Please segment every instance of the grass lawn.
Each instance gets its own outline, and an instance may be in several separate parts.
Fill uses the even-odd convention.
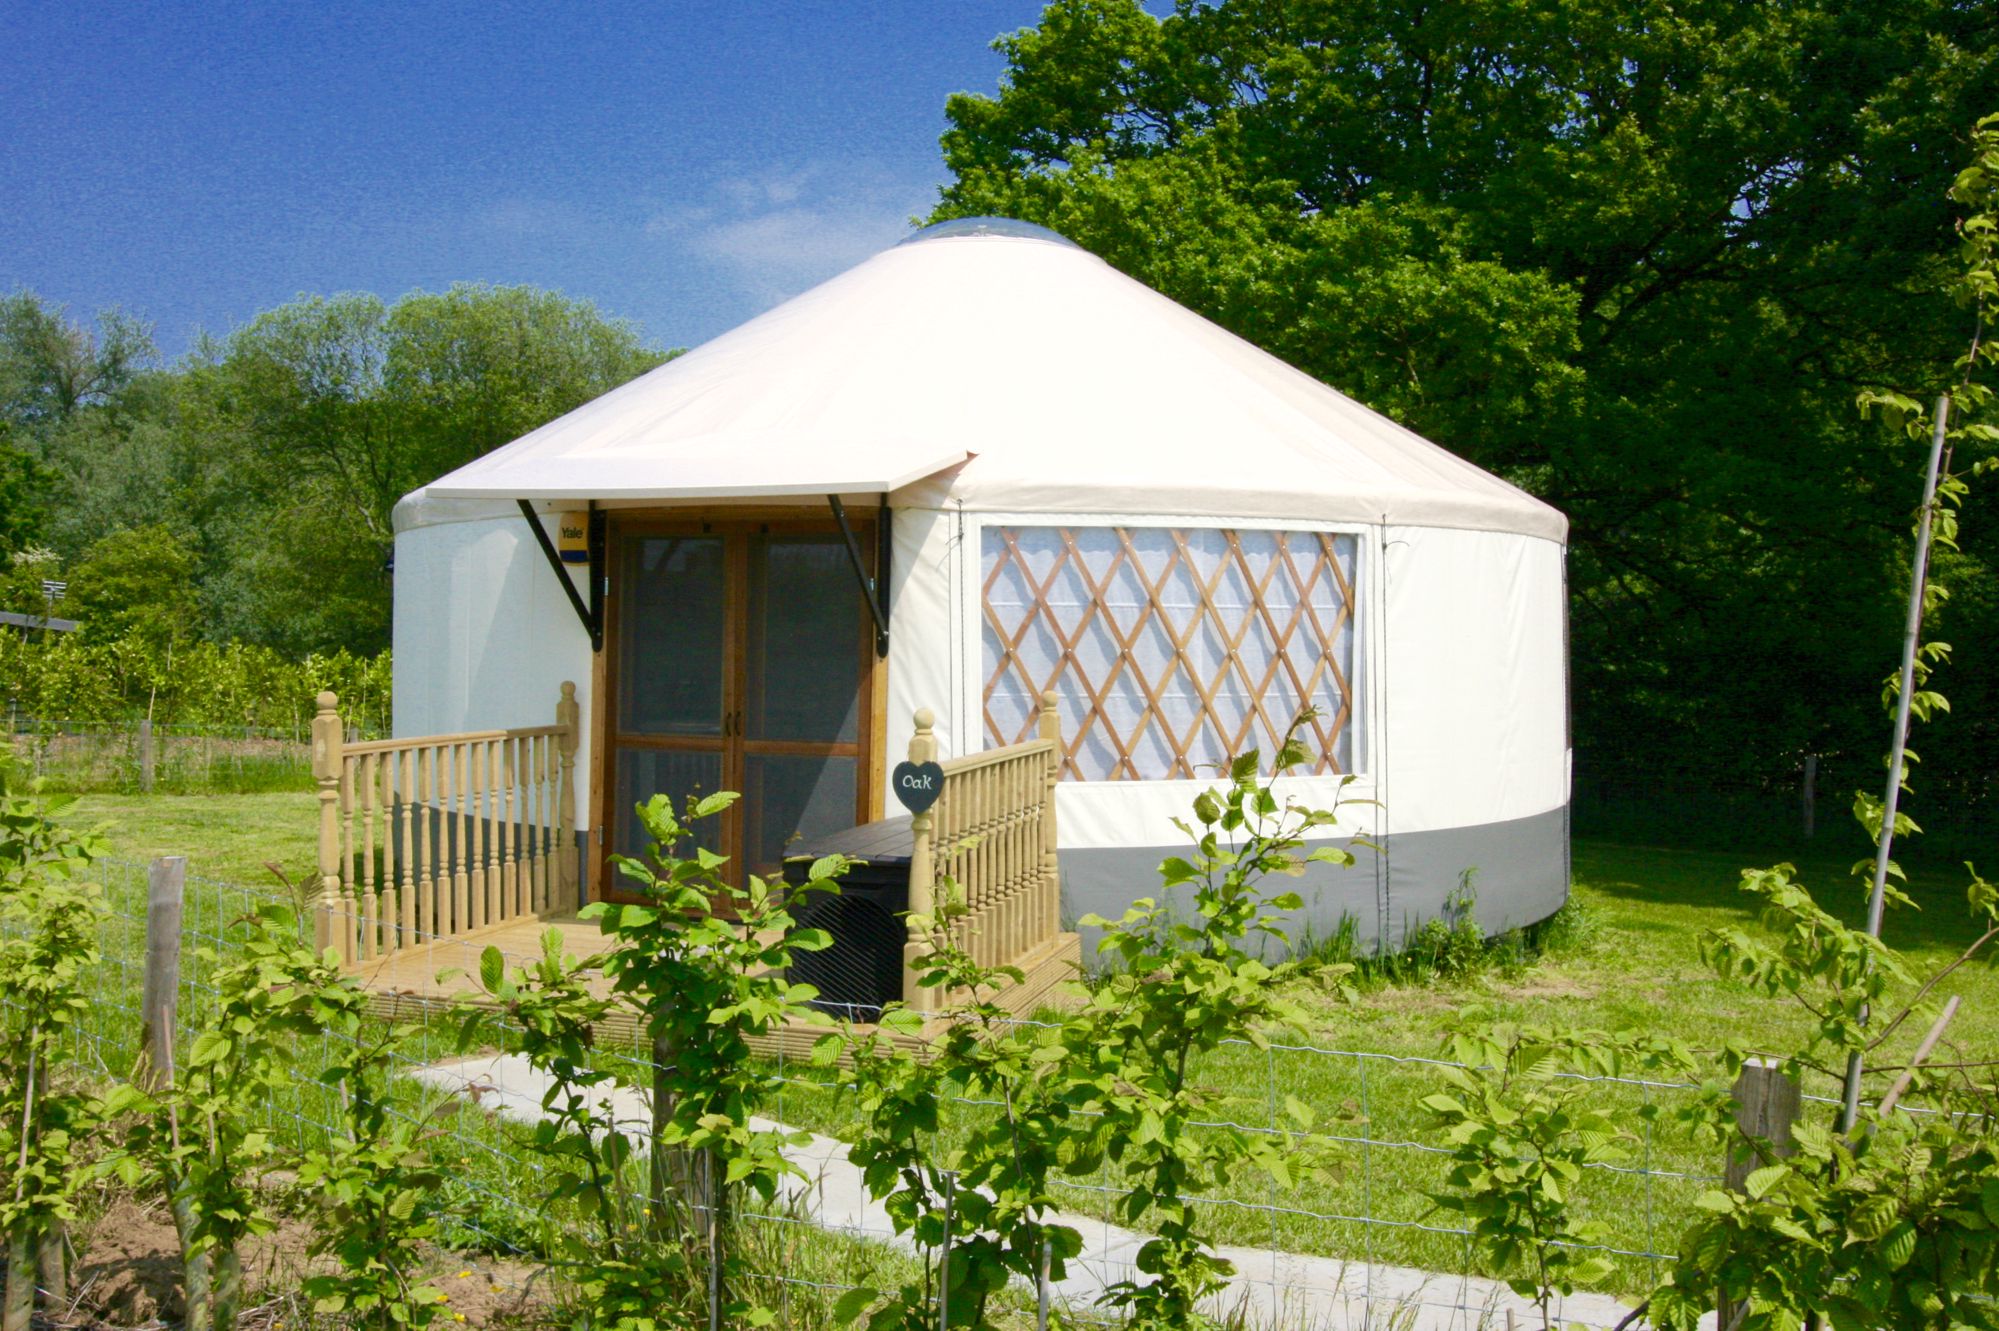
[[[1386,1053],[1434,1053],[1439,1012],[1475,998],[1507,1020],[1674,1033],[1698,1047],[1733,1039],[1754,1047],[1777,1048],[1807,1024],[1801,1013],[1716,979],[1699,961],[1699,939],[1704,930],[1728,926],[1755,930],[1754,899],[1739,889],[1740,870],[1790,860],[1820,903],[1855,925],[1864,921],[1867,880],[1848,875],[1849,866],[1868,850],[1856,834],[1836,841],[1830,832],[1823,840],[1846,849],[1792,855],[1636,846],[1580,839],[1573,845],[1574,894],[1586,920],[1583,945],[1563,954],[1545,957],[1516,978],[1491,975],[1469,986],[1388,990],[1369,994],[1356,1007],[1317,1006],[1325,1035]],[[1889,912],[1883,934],[1922,976],[1954,958],[1978,936],[1965,907],[1963,869],[1912,869],[1910,891],[1922,910]],[[1990,1048],[1999,1036],[1999,968],[1983,963],[1958,971],[1939,994],[1961,993],[1966,1003],[1950,1030],[1950,1040],[1967,1048]]]
[[[1440,1088],[1433,1057],[1445,1019],[1467,1003],[1484,1003],[1505,1020],[1672,1033],[1699,1049],[1734,1040],[1755,1048],[1786,1049],[1805,1026],[1803,1014],[1712,978],[1698,960],[1699,935],[1715,926],[1754,926],[1749,898],[1737,889],[1740,868],[1785,859],[1783,853],[1647,847],[1584,839],[1574,845],[1575,894],[1584,921],[1574,944],[1509,974],[1491,970],[1467,983],[1370,987],[1352,1004],[1306,986],[1300,993],[1312,1021],[1303,1045],[1267,1053],[1243,1047],[1222,1050],[1201,1070],[1203,1080],[1245,1096],[1231,1116],[1254,1126],[1270,1120],[1288,1093],[1315,1107],[1330,1131],[1352,1139],[1339,1175],[1284,1193],[1245,1183],[1208,1212],[1222,1240],[1461,1271],[1469,1265],[1465,1244],[1427,1200],[1447,1168],[1419,1100]],[[260,885],[271,881],[263,861],[275,859],[296,873],[311,865],[316,801],[309,792],[228,796],[86,796],[69,816],[73,821],[110,821],[114,852],[125,859],[184,852],[198,875]],[[1607,1086],[1601,1094],[1630,1111],[1634,1172],[1594,1171],[1577,1204],[1611,1224],[1621,1258],[1616,1287],[1635,1293],[1659,1273],[1657,1263],[1637,1254],[1671,1252],[1689,1202],[1721,1165],[1667,1128],[1647,1128],[1638,1111],[1647,1102],[1669,1106],[1681,1091]],[[1963,906],[1963,871],[1915,871],[1911,890],[1923,910],[1890,914],[1886,936],[1922,975],[1949,961],[1975,936]],[[1867,850],[1857,835],[1829,828],[1811,854],[1790,856],[1820,899],[1853,921],[1863,915],[1865,883],[1846,871]],[[1958,972],[1940,994],[1965,998],[1949,1040],[1961,1049],[1990,1049],[1999,1035],[1999,970],[1982,963]],[[778,1118],[843,1136],[853,1132],[852,1105],[813,1084],[810,1069],[789,1068]],[[1117,1180],[1109,1175],[1066,1193],[1066,1206],[1107,1213]],[[1898,1050],[1914,1044],[1922,1031],[1910,1027],[1897,1036]]]
[[[316,863],[318,804],[313,792],[288,791],[268,793],[204,795],[89,794],[81,796],[64,819],[73,825],[107,824],[113,854],[122,859],[145,860],[164,855],[186,855],[190,874],[263,888],[277,882],[264,863],[277,861],[295,881],[311,872]]]

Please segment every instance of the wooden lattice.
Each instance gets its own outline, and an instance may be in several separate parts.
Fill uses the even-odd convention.
[[[1004,746],[1030,736],[1040,694],[1053,690],[1061,702],[1065,778],[1086,780],[1206,777],[1233,755],[1257,747],[1267,758],[1294,717],[1308,705],[1319,712],[1302,736],[1319,757],[1316,772],[1351,770],[1354,537],[1332,533],[1146,528],[997,528],[984,531],[984,711],[989,741]]]

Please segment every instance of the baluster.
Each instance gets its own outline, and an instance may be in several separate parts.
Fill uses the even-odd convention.
[[[534,908],[538,914],[551,908],[548,902],[548,828],[554,809],[548,800],[548,740],[543,734],[528,738],[528,784],[534,796],[534,822],[529,833],[534,836],[534,843],[528,852],[528,886],[534,895]]]
[[[479,745],[483,772],[481,784],[485,873],[486,925],[496,924],[504,918],[501,884],[499,807],[500,773],[496,741],[484,740]]]
[[[415,749],[405,748],[397,751],[396,771],[400,821],[400,850],[398,872],[397,946],[399,950],[410,946],[414,936],[416,891],[412,855],[412,826],[415,815]]]
[[[342,904],[343,909],[340,921],[342,956],[350,962],[360,960],[359,943],[360,890],[355,871],[356,842],[355,829],[355,757],[348,755],[343,758],[341,777],[342,842],[341,847]]]
[[[991,774],[986,836],[992,848],[989,858],[989,912],[991,937],[990,952],[995,965],[1011,960],[1010,943],[1008,932],[1010,879],[1008,849],[1005,838],[1007,813],[1010,806],[1007,800],[1007,773],[1005,764],[995,764]]]
[[[454,935],[464,934],[478,926],[477,825],[475,813],[476,791],[472,744],[461,740],[454,746],[454,778],[457,794],[457,825],[459,840],[459,868],[454,905],[456,916]]]
[[[999,858],[1001,866],[1001,916],[1000,949],[1002,962],[1010,963],[1017,959],[1019,952],[1017,929],[1017,851],[1019,798],[1018,759],[1008,758],[1000,777],[1002,805],[999,813],[1000,821],[995,834],[999,842]]]
[[[376,858],[376,828],[380,785],[379,756],[373,752],[363,755],[359,778],[361,790],[363,833],[363,875],[364,885],[362,920],[362,955],[370,960],[379,955],[380,879]]]
[[[536,861],[540,815],[537,795],[536,738],[530,734],[520,738],[517,754],[520,796],[519,815],[519,875],[525,912],[538,915],[544,911],[536,880]]]
[[[487,836],[484,797],[487,777],[483,742],[471,741],[465,745],[468,781],[466,786],[470,839],[470,924],[473,929],[484,928],[490,921],[485,860]]]
[[[1012,924],[1013,861],[1011,852],[1012,814],[1015,808],[1012,796],[1012,760],[1008,759],[994,771],[994,805],[991,815],[991,833],[994,843],[994,883],[996,919],[995,953],[997,962],[1008,963],[1014,959]]]
[[[526,906],[521,896],[521,884],[516,862],[516,759],[519,739],[511,735],[498,742],[502,769],[501,786],[504,793],[504,819],[501,825],[502,844],[501,861],[503,913],[512,919],[526,915]]]
[[[953,808],[949,816],[951,843],[959,847],[954,859],[954,866],[965,909],[956,926],[960,945],[974,960],[978,960],[977,935],[974,923],[977,894],[976,848],[966,844],[967,834],[975,824],[977,813],[977,774],[973,772],[960,775],[955,783]]]
[[[1015,764],[1016,815],[1013,832],[1013,852],[1015,864],[1018,954],[1024,955],[1034,944],[1031,916],[1034,883],[1038,867],[1037,840],[1034,834],[1034,812],[1038,794],[1034,759],[1029,757]]]
[[[417,906],[418,931],[425,942],[435,938],[438,931],[438,912],[437,855],[434,843],[435,759],[435,747],[427,745],[417,751],[416,777],[419,806],[417,827],[419,884]]]
[[[997,833],[1000,843],[1000,857],[1002,864],[1002,919],[1001,942],[1002,960],[1011,964],[1019,956],[1017,897],[1018,875],[1017,845],[1019,830],[1020,791],[1017,758],[1008,758],[1001,782],[1003,805],[1000,816],[1002,820]]]
[[[993,893],[991,823],[993,767],[988,763],[975,774],[975,796],[970,829],[978,839],[974,849],[972,911],[968,920],[974,932],[975,952],[982,966],[994,964],[992,919]]]
[[[506,843],[504,813],[507,803],[505,795],[505,738],[486,741],[488,772],[489,859],[488,888],[493,907],[490,913],[491,922],[496,923],[512,917],[511,904],[508,897],[505,852]]]
[[[440,746],[444,781],[442,807],[448,843],[449,910],[440,909],[440,936],[448,936],[463,932],[466,918],[467,873],[463,860],[465,844],[465,824],[459,796],[462,785],[460,770],[461,746],[455,742]]]

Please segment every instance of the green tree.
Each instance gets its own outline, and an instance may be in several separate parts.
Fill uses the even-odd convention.
[[[0,609],[36,616],[48,614],[50,606],[44,582],[60,578],[60,561],[54,552],[42,547],[27,546],[13,551],[0,564]]]
[[[197,636],[199,625],[198,599],[194,584],[195,556],[167,527],[155,525],[116,532],[93,545],[72,572],[66,608],[79,622],[80,631],[99,641],[135,636],[156,647]]]
[[[50,479],[33,454],[17,447],[0,432],[0,554],[11,553],[30,545],[40,534],[46,520],[44,499]]]
[[[259,452],[288,476],[328,478],[344,517],[378,540],[389,538],[389,513],[400,496],[651,368],[665,357],[644,345],[631,325],[603,317],[592,305],[546,291],[461,284],[442,294],[413,293],[392,306],[367,293],[305,298],[261,315],[225,342],[220,360],[232,414],[248,427]]]
[[[68,420],[83,407],[109,405],[156,354],[149,325],[116,309],[100,312],[95,331],[71,320],[63,307],[49,305],[32,292],[22,290],[0,299],[0,419],[32,431],[45,430]]]
[[[203,637],[254,642],[297,655],[346,649],[374,654],[388,646],[393,505],[404,494],[659,364],[668,354],[646,346],[634,328],[586,303],[532,288],[461,285],[442,293],[413,293],[392,304],[368,293],[303,298],[264,313],[226,338],[203,337],[171,370],[153,369],[151,340],[143,322],[111,310],[87,327],[27,291],[0,299],[0,555],[32,545],[48,547],[71,565],[117,533],[151,527],[167,528],[194,560],[185,581],[198,595],[198,608],[173,607]]]
[[[936,216],[1000,213],[1052,225],[1150,285],[1561,507],[1571,516],[1578,735],[1633,766],[1770,773],[1804,752],[1871,751],[1865,698],[1896,620],[1881,574],[1899,559],[1909,449],[1853,423],[1848,406],[1858,383],[1919,383],[1948,357],[1959,330],[1927,295],[1941,279],[1952,237],[1943,195],[1975,113],[1999,100],[1999,15],[1941,0],[1743,5],[1717,0],[1442,7],[1403,0],[1182,0],[1158,19],[1133,0],[1054,0],[1037,25],[998,42],[1009,66],[997,96],[953,96],[942,148],[951,175]]]
[[[222,555],[210,596],[218,616],[233,632],[292,650],[376,650],[388,643],[392,507],[402,495],[617,386],[668,356],[645,345],[632,325],[605,317],[590,304],[532,288],[459,285],[442,294],[414,293],[391,305],[370,294],[306,297],[261,315],[189,367],[183,427],[227,443],[253,493],[211,539]]]

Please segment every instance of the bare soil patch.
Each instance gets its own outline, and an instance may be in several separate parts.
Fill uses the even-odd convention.
[[[72,1279],[74,1309],[47,1324],[69,1328],[149,1328],[180,1324],[186,1315],[178,1237],[163,1203],[120,1195],[85,1236],[79,1236]],[[527,1327],[546,1323],[553,1296],[547,1274],[531,1264],[437,1250],[426,1265],[428,1278],[447,1294],[447,1311],[442,1321],[446,1325]],[[307,1321],[298,1287],[320,1263],[308,1255],[314,1231],[303,1219],[282,1217],[273,1233],[249,1241],[243,1252],[245,1299],[240,1325],[247,1331],[282,1331],[286,1320]]]

